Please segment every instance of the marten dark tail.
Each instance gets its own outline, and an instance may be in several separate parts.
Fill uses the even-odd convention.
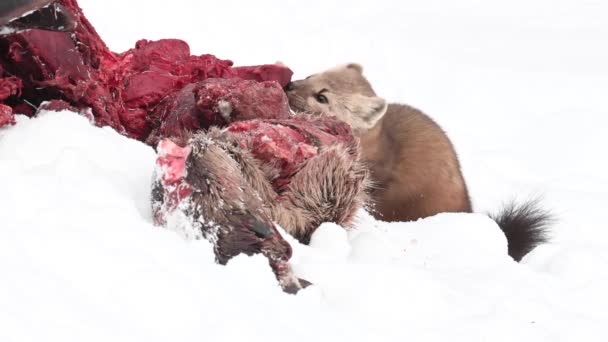
[[[548,242],[548,227],[554,220],[553,215],[548,211],[540,207],[538,198],[519,204],[512,202],[504,206],[498,214],[489,215],[499,226],[506,236],[508,244],[508,254],[514,259],[519,262],[523,257],[539,245]]]

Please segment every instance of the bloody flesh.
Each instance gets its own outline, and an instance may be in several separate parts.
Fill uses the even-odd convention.
[[[153,112],[161,100],[178,92],[188,85],[212,78],[236,78],[260,81],[276,81],[279,89],[289,82],[292,72],[284,66],[274,65],[232,68],[232,61],[219,59],[212,55],[192,56],[187,42],[175,39],[168,39],[156,41],[139,40],[134,48],[123,53],[112,53],[86,18],[75,0],[58,0],[75,18],[77,25],[73,33],[32,30],[0,37],[0,103],[5,104],[0,111],[0,126],[13,122],[13,113],[34,114],[37,107],[44,101],[62,99],[75,108],[91,108],[96,124],[100,126],[111,126],[119,132],[142,141],[146,139],[151,131],[149,114]],[[203,118],[198,119],[204,123],[206,119],[213,123],[215,118]],[[185,127],[193,130],[198,127]]]
[[[212,55],[192,56],[187,42],[175,39],[153,41],[139,40],[133,49],[120,53],[111,52],[86,18],[75,0],[58,0],[75,20],[76,27],[73,33],[31,30],[0,37],[0,127],[15,124],[14,113],[33,115],[40,110],[69,110],[86,116],[100,126],[110,126],[120,133],[158,147],[157,170],[152,192],[154,219],[157,224],[164,225],[168,214],[184,209],[205,237],[212,236],[218,261],[223,263],[238,253],[262,253],[267,257],[284,291],[295,292],[304,284],[293,275],[288,261],[291,256],[291,248],[278,232],[270,217],[263,212],[270,203],[261,203],[253,186],[237,176],[240,170],[236,169],[231,173],[209,171],[218,166],[199,149],[197,156],[205,166],[185,170],[191,151],[190,146],[178,146],[165,138],[180,138],[194,132],[212,127],[225,127],[226,141],[216,141],[226,148],[220,152],[231,158],[229,152],[234,147],[250,153],[255,160],[250,166],[266,170],[273,176],[268,180],[279,201],[287,195],[291,179],[327,147],[338,145],[349,146],[345,153],[354,152],[347,158],[358,159],[357,144],[348,125],[331,118],[292,117],[283,88],[291,81],[291,69],[281,65],[234,67],[232,61],[219,59]],[[248,194],[245,200],[239,200],[242,192]],[[214,177],[202,179],[207,172]],[[200,208],[207,208],[198,214],[194,215]]]

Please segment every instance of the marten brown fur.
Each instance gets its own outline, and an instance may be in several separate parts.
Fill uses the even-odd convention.
[[[349,124],[360,139],[363,160],[369,167],[373,184],[372,196],[373,202],[372,214],[378,219],[386,221],[410,221],[444,212],[472,212],[472,206],[457,155],[451,142],[440,126],[428,116],[419,110],[404,104],[389,104],[377,95],[363,74],[361,65],[352,63],[312,75],[305,79],[292,82],[285,88],[292,110],[327,116],[334,116]],[[537,203],[533,201],[520,206],[514,205],[508,206],[494,218],[508,237],[510,255],[518,261],[537,245],[545,241],[545,226],[551,217],[546,212],[537,208]]]

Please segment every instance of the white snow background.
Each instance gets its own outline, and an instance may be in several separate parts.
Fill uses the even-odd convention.
[[[599,0],[431,1],[291,1],[283,0],[227,1],[170,1],[80,0],[80,4],[98,32],[114,51],[125,51],[138,39],[181,38],[189,43],[194,54],[210,53],[242,65],[284,62],[296,72],[295,79],[345,62],[359,62],[379,94],[391,101],[408,103],[425,111],[440,123],[456,146],[477,212],[497,211],[505,200],[541,195],[559,219],[552,229],[553,243],[537,248],[519,264],[507,257],[505,237],[493,222],[481,214],[443,214],[416,222],[385,224],[363,214],[357,228],[348,233],[333,224],[323,224],[308,247],[293,242],[295,270],[316,285],[294,296],[282,293],[264,257],[239,256],[224,267],[215,264],[207,241],[186,241],[173,232],[152,226],[149,204],[150,182],[155,156],[151,148],[106,129],[96,128],[74,113],[48,113],[32,120],[19,116],[17,125],[0,131],[0,342],[51,341],[505,341],[608,341],[608,228],[604,215],[608,207],[608,51],[608,3]]]

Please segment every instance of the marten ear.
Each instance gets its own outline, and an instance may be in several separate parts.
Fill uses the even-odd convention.
[[[363,66],[357,63],[350,63],[346,65],[346,68],[355,70],[361,74],[362,74],[363,70]]]
[[[363,127],[360,128],[370,129],[383,117],[387,110],[388,104],[385,99],[375,96],[367,96],[359,94],[355,94],[346,104],[350,112],[359,120]]]

